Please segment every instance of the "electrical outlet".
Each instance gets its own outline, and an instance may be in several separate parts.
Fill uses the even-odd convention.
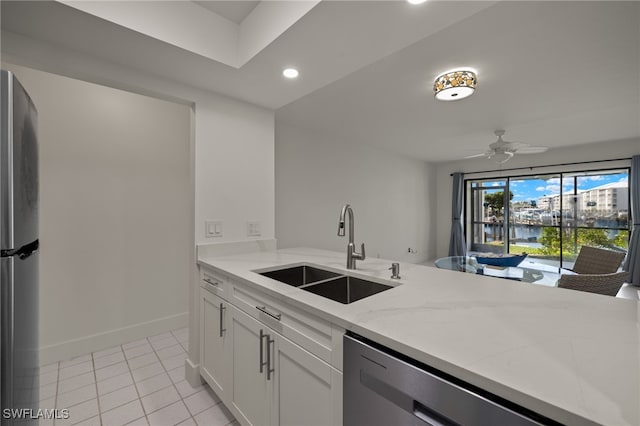
[[[223,237],[223,221],[205,221],[205,238],[216,237]]]
[[[260,222],[258,221],[248,221],[247,224],[247,236],[259,236],[261,235]]]

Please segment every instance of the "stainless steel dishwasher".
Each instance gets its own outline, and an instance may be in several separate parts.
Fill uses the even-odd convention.
[[[408,425],[431,425],[435,426],[464,425],[506,426],[552,424],[556,423],[496,396],[476,388],[362,337],[348,332],[344,337],[344,426],[364,425],[368,426],[375,425],[393,426]]]

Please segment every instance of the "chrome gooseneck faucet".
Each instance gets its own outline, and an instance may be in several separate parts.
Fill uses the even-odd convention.
[[[355,250],[354,237],[354,219],[353,212],[349,204],[345,204],[342,208],[339,221],[338,236],[345,236],[345,217],[348,212],[349,224],[349,240],[347,248],[347,269],[356,269],[356,259],[361,260],[365,260],[365,247],[363,242],[361,245],[361,253],[357,253]]]

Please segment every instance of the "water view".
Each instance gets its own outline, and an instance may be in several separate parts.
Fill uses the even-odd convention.
[[[621,170],[555,174],[494,179],[467,180],[467,190],[470,195],[466,207],[466,213],[471,225],[470,251],[502,253],[527,253],[532,258],[559,263],[572,262],[582,245],[602,247],[625,251],[628,245],[629,211],[628,170]]]

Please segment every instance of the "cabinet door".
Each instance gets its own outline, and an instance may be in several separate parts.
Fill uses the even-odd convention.
[[[232,337],[227,328],[231,314],[229,310],[230,306],[227,302],[206,290],[201,288],[200,324],[201,336],[201,374],[217,395],[222,398],[225,393],[231,393],[230,389],[232,381],[230,365],[232,354]]]
[[[240,415],[239,422],[244,425],[269,425],[269,420],[272,391],[274,380],[267,380],[267,355],[266,350],[270,329],[253,318],[233,306],[233,312],[231,324],[231,330],[233,334],[233,395],[232,402],[234,414]]]
[[[277,336],[276,345],[270,348],[273,352],[272,365],[276,382],[272,408],[271,424],[296,426],[307,425],[342,425],[342,374],[320,359],[283,337]]]

